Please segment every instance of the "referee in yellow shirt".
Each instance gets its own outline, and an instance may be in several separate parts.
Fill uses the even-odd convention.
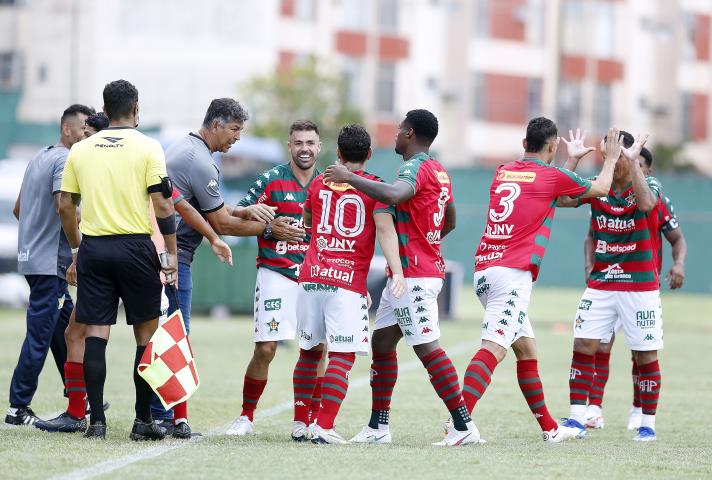
[[[167,177],[164,153],[159,143],[135,130],[138,119],[138,90],[126,80],[117,80],[106,85],[103,92],[104,110],[110,121],[110,126],[101,132],[73,146],[67,159],[61,185],[60,212],[61,222],[73,254],[73,262],[67,273],[68,282],[77,284],[76,322],[86,324],[84,368],[87,395],[91,408],[90,424],[84,437],[105,439],[107,427],[103,409],[103,391],[106,374],[105,352],[111,326],[116,323],[119,298],[123,300],[127,323],[133,327],[137,345],[133,369],[133,376],[136,393],[135,410],[136,417],[130,436],[131,440],[149,440],[162,439],[166,433],[152,420],[150,406],[152,389],[137,373],[138,363],[158,324],[162,284],[159,273],[162,269],[171,284],[176,280],[177,259],[174,210],[171,200],[171,185]],[[149,198],[153,205],[158,225],[168,251],[167,261],[162,266],[150,237],[151,232]],[[81,199],[82,205],[81,228],[76,223],[76,207]]]

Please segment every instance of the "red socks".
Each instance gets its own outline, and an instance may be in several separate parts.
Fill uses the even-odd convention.
[[[254,379],[246,376],[244,377],[243,392],[243,398],[242,411],[240,415],[248,417],[250,421],[253,421],[254,412],[268,380],[262,380]]]
[[[65,385],[68,394],[69,400],[67,409],[67,413],[74,418],[84,418],[86,414],[86,387],[84,377],[83,363],[71,362],[66,361],[64,365]]]
[[[488,350],[481,348],[474,356],[471,360],[466,370],[463,381],[464,383],[462,392],[468,412],[471,414],[477,401],[481,398],[491,381],[491,377],[498,363],[496,357]]]
[[[394,351],[386,353],[373,353],[371,371],[370,383],[372,390],[372,410],[382,411],[386,411],[390,410],[391,397],[397,380],[398,372],[397,353]]]
[[[593,382],[595,356],[589,355],[574,351],[573,354],[569,383],[570,391],[570,405],[586,405]]]
[[[661,382],[661,375],[658,360],[646,364],[638,366],[639,373],[638,380],[640,399],[643,415],[655,415],[660,392]]]
[[[610,352],[596,352],[594,361],[595,365],[594,370],[594,375],[592,387],[589,394],[588,405],[602,406],[604,391],[609,375]]]
[[[308,425],[310,422],[310,406],[312,402],[317,382],[317,368],[323,352],[300,349],[300,355],[293,372],[294,412],[294,421],[299,421]]]
[[[637,408],[641,408],[642,404],[641,404],[639,384],[639,375],[638,366],[634,359],[632,362],[632,372],[633,394],[633,407]]]
[[[443,401],[449,410],[453,410],[465,405],[459,384],[458,376],[454,366],[444,350],[439,348],[421,358],[422,362],[429,374],[431,383],[437,394]]]
[[[187,422],[188,416],[187,412],[188,410],[187,401],[177,404],[173,407],[174,419],[173,418],[175,426],[181,420]]]
[[[320,411],[322,390],[323,381],[323,377],[317,377],[316,382],[312,394],[309,407],[309,420],[315,419]]]
[[[328,352],[329,362],[324,377],[322,388],[322,400],[321,409],[317,417],[316,422],[322,428],[331,430],[334,426],[334,420],[346,395],[348,388],[348,375],[355,361],[355,353]]]
[[[535,358],[530,360],[525,360],[517,361],[517,375],[519,386],[530,409],[543,431],[549,431],[557,428],[557,423],[551,416],[546,406],[543,391],[543,386],[538,373],[538,363]]]

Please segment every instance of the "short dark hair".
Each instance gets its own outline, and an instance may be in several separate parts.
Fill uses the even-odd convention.
[[[99,112],[89,116],[86,120],[86,125],[91,127],[98,132],[108,127],[109,125],[109,119],[103,112]]]
[[[407,112],[405,117],[404,122],[413,129],[416,139],[425,141],[428,145],[432,143],[437,136],[438,132],[438,120],[436,116],[428,110],[422,109],[415,109]]]
[[[635,141],[634,137],[629,133],[625,131],[621,130],[620,129],[619,134],[619,135],[623,136],[623,146],[626,148],[630,148],[633,144]],[[607,139],[607,136],[608,135],[604,136],[604,143]]]
[[[103,92],[104,110],[109,119],[115,119],[127,117],[131,114],[138,101],[138,91],[135,86],[126,80],[120,79],[109,83],[105,86]]]
[[[315,131],[316,134],[319,135],[319,130],[317,124],[310,120],[296,120],[290,125],[289,132],[290,136],[294,131]]]
[[[203,127],[209,128],[216,119],[222,125],[229,122],[238,122],[243,123],[248,120],[249,114],[246,108],[242,106],[239,102],[231,98],[218,98],[212,100],[209,106],[203,121]]]
[[[559,136],[556,124],[551,120],[545,117],[535,117],[528,123],[526,133],[526,152],[531,153],[535,153],[540,152],[551,138]]]
[[[80,104],[74,104],[65,109],[60,120],[60,124],[64,124],[69,118],[77,116],[79,114],[83,114],[89,116],[93,115],[96,111],[91,107]]]
[[[644,158],[644,162],[647,168],[651,168],[653,163],[653,156],[651,151],[645,147],[644,146],[641,150],[640,155]]]
[[[339,133],[337,143],[341,156],[344,161],[356,163],[362,162],[366,160],[371,144],[371,138],[368,132],[362,125],[356,124],[349,124],[342,127]]]

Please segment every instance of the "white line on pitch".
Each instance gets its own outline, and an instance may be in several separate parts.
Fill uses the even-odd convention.
[[[154,458],[171,451],[186,447],[209,437],[223,434],[230,424],[225,425],[211,429],[205,435],[192,438],[189,442],[183,441],[171,444],[164,444],[148,448],[137,453],[98,463],[91,466],[53,477],[49,480],[85,480],[110,473],[129,465],[145,460]],[[288,401],[256,412],[255,417],[261,419],[275,416],[291,409],[294,402]],[[459,344],[448,349],[448,355],[454,356],[477,349],[477,344],[473,342]],[[399,365],[399,373],[422,368],[421,361],[412,361]],[[349,383],[349,390],[356,389],[369,385],[369,377],[361,377]]]

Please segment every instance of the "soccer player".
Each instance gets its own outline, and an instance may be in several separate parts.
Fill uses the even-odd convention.
[[[453,446],[479,442],[479,433],[466,410],[455,368],[445,351],[439,346],[439,336],[437,297],[443,285],[445,264],[440,251],[440,240],[454,229],[456,219],[450,176],[442,165],[429,155],[429,149],[438,132],[438,119],[428,110],[419,109],[409,111],[399,125],[395,141],[395,150],[405,161],[399,168],[397,180],[392,184],[369,179],[352,172],[342,164],[331,165],[325,170],[324,181],[335,183],[346,183],[376,200],[388,205],[396,205],[396,226],[399,242],[399,253],[407,286],[407,294],[397,299],[393,293],[393,276],[389,278],[378,308],[372,340],[372,411],[369,423],[351,440],[355,442],[385,443],[391,440],[389,429],[389,416],[391,396],[397,379],[397,363],[396,346],[403,336],[412,347],[426,369],[433,387],[452,415],[454,428],[438,446]]]
[[[220,235],[249,236],[258,235],[297,243],[305,237],[303,229],[293,226],[290,218],[279,218],[267,223],[257,214],[253,216],[256,221],[243,219],[232,215],[234,207],[225,205],[220,189],[221,181],[220,171],[212,156],[213,152],[226,152],[240,137],[244,124],[249,117],[247,110],[232,98],[219,98],[211,101],[201,126],[197,131],[189,133],[171,145],[166,152],[167,169],[174,184],[190,204],[204,216],[212,228]],[[188,334],[189,333],[192,298],[192,279],[190,267],[196,249],[202,241],[203,235],[192,227],[185,219],[179,218],[177,231],[178,253],[178,301]],[[156,396],[152,403],[153,415],[169,433],[176,424],[184,424],[181,429],[186,437],[191,435],[187,420],[187,406],[185,402],[175,406],[172,411],[165,411]],[[169,313],[178,308],[174,298],[169,296]]]
[[[389,289],[394,298],[400,298],[406,289],[400,261],[392,208],[345,184],[334,184],[317,177],[310,186],[304,207],[304,224],[312,232],[311,243],[300,274],[297,307],[299,322],[300,356],[294,371],[295,417],[293,440],[300,441],[307,439],[308,408],[299,404],[299,399],[309,399],[316,382],[316,364],[326,344],[329,360],[322,389],[323,401],[311,431],[313,443],[330,444],[347,443],[334,429],[335,418],[348,389],[348,376],[357,355],[367,355],[369,350],[369,325],[366,280],[374,250],[376,232],[392,275]],[[339,162],[355,175],[374,181],[382,181],[363,170],[365,162],[371,157],[371,140],[367,131],[360,125],[353,124],[342,127],[337,140]]]
[[[522,159],[498,167],[491,186],[487,225],[475,255],[474,284],[476,294],[485,309],[483,321],[481,346],[469,363],[464,378],[463,394],[470,413],[489,385],[493,372],[511,347],[517,359],[517,379],[524,398],[542,431],[544,442],[558,443],[575,437],[580,431],[568,427],[558,426],[546,407],[541,379],[539,375],[535,337],[528,313],[532,285],[537,279],[552,227],[557,197],[561,195],[589,198],[604,194],[610,187],[615,161],[610,159],[604,163],[599,177],[593,182],[583,179],[569,169],[552,166],[559,142],[556,124],[547,118],[539,117],[529,121],[523,145],[525,152]],[[566,141],[568,152],[567,166],[575,169],[580,159],[595,148],[584,146],[585,134],[577,130],[576,135],[570,132],[570,139]],[[615,130],[611,130],[606,148],[614,155],[620,148]]]
[[[78,292],[76,322],[87,325],[83,363],[87,394],[91,408],[90,424],[84,437],[105,439],[107,427],[103,409],[103,394],[106,371],[105,352],[111,327],[116,321],[119,298],[123,300],[128,324],[133,326],[136,348],[133,369],[133,377],[136,396],[135,407],[136,416],[130,436],[132,440],[162,439],[166,434],[152,420],[150,406],[152,390],[146,381],[138,375],[137,366],[158,323],[162,285],[159,271],[163,271],[168,282],[174,282],[177,266],[174,210],[170,200],[170,182],[167,178],[163,151],[159,143],[135,130],[138,117],[138,92],[132,84],[124,80],[117,80],[106,85],[103,92],[104,110],[110,121],[110,135],[99,135],[74,145],[68,156],[62,179],[59,212],[63,228],[72,251],[72,267],[76,267]],[[167,265],[162,266],[150,237],[149,200],[153,203],[156,219],[168,251]],[[82,199],[81,234],[76,219],[77,203]]]
[[[104,129],[109,126],[109,120],[103,112],[98,112],[86,118],[85,124],[84,137],[87,138]]]
[[[685,275],[685,261],[687,253],[687,245],[675,214],[672,203],[667,196],[663,196],[663,203],[659,211],[659,229],[671,246],[672,250],[673,265],[665,277],[670,289],[677,289],[683,286]],[[586,428],[604,428],[602,409],[604,390],[608,379],[610,355],[616,333],[621,329],[620,317],[615,326],[615,333],[611,333],[610,341],[602,339],[596,352],[594,364],[594,380],[589,396],[589,400],[586,415]],[[638,385],[638,369],[634,356],[632,359],[633,402],[629,415],[628,430],[637,430],[640,426],[642,415],[642,410]],[[584,243],[585,271],[587,280],[592,270],[595,260],[593,236],[590,228]],[[653,159],[652,153],[644,146],[639,157],[640,167],[646,177],[651,175]],[[658,271],[662,270],[662,241],[658,253]],[[601,244],[596,252],[603,253]]]
[[[563,424],[581,429],[581,435],[585,435],[585,422],[586,404],[593,382],[595,354],[600,341],[609,338],[619,318],[639,371],[638,389],[640,393],[643,414],[635,441],[652,441],[656,439],[655,416],[661,383],[657,351],[663,347],[662,316],[659,291],[658,251],[659,247],[659,212],[663,203],[659,183],[654,177],[645,177],[637,159],[648,135],[634,139],[629,133],[621,132],[624,136],[624,146],[617,160],[612,187],[606,196],[579,201],[564,198],[559,202],[565,206],[578,206],[583,203],[591,204],[591,225],[596,252],[594,265],[578,308],[573,327],[574,336],[573,355],[570,376],[570,416]]]
[[[245,436],[254,432],[254,414],[259,400],[267,383],[269,366],[275,355],[279,341],[294,339],[297,331],[297,296],[300,288],[297,283],[305,254],[309,246],[309,237],[298,243],[291,243],[261,236],[258,241],[257,273],[254,302],[254,352],[244,375],[242,412],[227,431],[227,435]],[[321,148],[318,126],[310,120],[298,120],[290,126],[288,148],[291,162],[267,170],[256,179],[246,195],[232,213],[247,219],[251,215],[262,216],[263,220],[268,222],[275,218],[286,218],[301,228],[303,224],[303,206],[307,196],[307,190],[316,176],[316,161]],[[318,411],[317,400],[320,391],[319,387],[314,399],[311,395],[306,404],[310,409]]]
[[[27,330],[18,361],[11,380],[9,400],[10,405],[5,418],[6,423],[14,425],[31,425],[39,420],[30,407],[47,354],[51,348],[58,369],[64,381],[64,365],[67,353],[63,333],[73,308],[73,303],[67,287],[66,271],[71,261],[71,253],[57,214],[57,207],[59,203],[61,179],[69,149],[84,138],[84,123],[88,116],[94,113],[93,109],[83,105],[75,104],[64,110],[60,123],[60,138],[56,144],[42,149],[29,163],[25,171],[21,188],[15,206],[14,213],[19,222],[18,237],[18,272],[24,275],[30,287],[30,294],[26,320]]]

